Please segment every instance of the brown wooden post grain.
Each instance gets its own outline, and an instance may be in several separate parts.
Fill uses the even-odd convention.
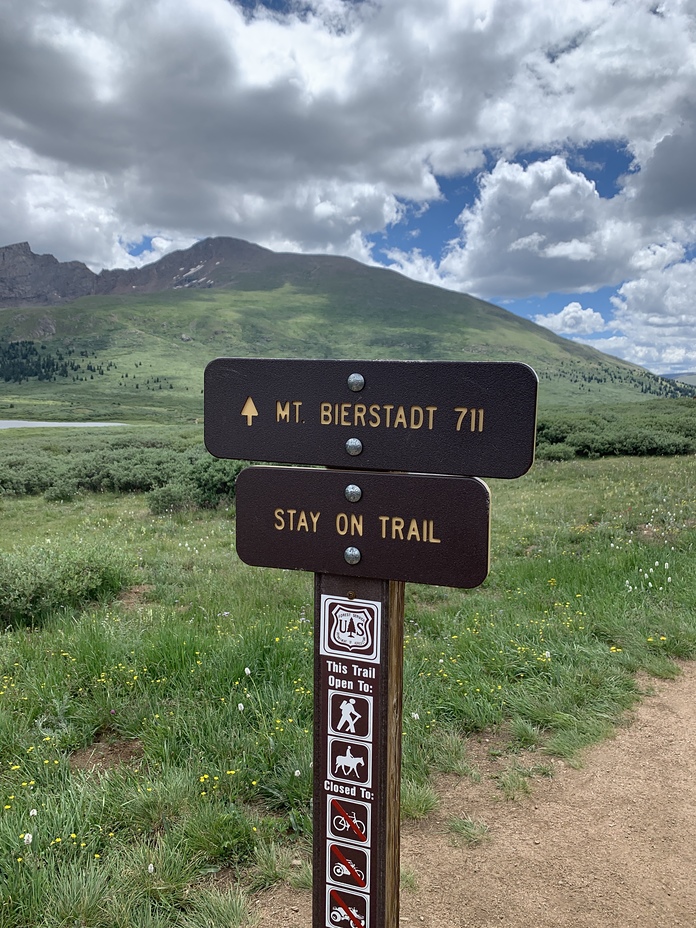
[[[385,907],[384,928],[397,928],[399,921],[400,858],[400,795],[402,738],[403,666],[404,582],[390,581],[389,586],[387,618],[388,630],[388,650],[385,656],[388,666],[388,692],[386,700],[386,783],[385,787],[386,801]]]

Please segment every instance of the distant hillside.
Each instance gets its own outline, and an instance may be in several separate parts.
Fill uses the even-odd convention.
[[[679,373],[668,374],[662,375],[667,379],[687,384],[696,386],[696,372],[681,372]]]
[[[202,416],[202,375],[207,362],[217,356],[477,360],[520,360],[532,365],[540,376],[540,406],[626,402],[655,397],[696,395],[696,389],[651,374],[639,368],[566,339],[494,305],[463,294],[413,281],[397,273],[340,257],[276,253],[236,239],[208,239],[140,269],[104,271],[97,276],[79,262],[59,263],[51,255],[35,256],[27,244],[0,247],[0,418],[113,419],[180,421]]]

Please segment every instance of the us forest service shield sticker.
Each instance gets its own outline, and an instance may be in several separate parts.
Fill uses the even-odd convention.
[[[325,655],[371,661],[379,661],[381,603],[374,601],[351,600],[322,594],[321,613],[321,635],[320,652]]]

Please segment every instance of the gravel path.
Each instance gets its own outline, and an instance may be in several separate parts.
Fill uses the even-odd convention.
[[[416,887],[402,889],[400,925],[410,928],[610,928],[689,928],[696,923],[696,664],[683,664],[681,677],[674,681],[644,681],[653,692],[636,709],[615,737],[585,752],[581,770],[556,761],[553,778],[533,778],[529,795],[507,802],[495,787],[494,774],[512,762],[510,756],[491,758],[485,736],[472,743],[473,760],[484,776],[480,784],[450,777],[439,780],[440,809],[420,824],[406,824],[402,830],[402,867]],[[260,928],[311,928],[310,894],[276,887],[256,900]],[[468,815],[489,825],[490,840],[473,849],[455,841],[447,827],[451,817]],[[548,763],[548,759],[533,755],[521,759],[521,763]]]

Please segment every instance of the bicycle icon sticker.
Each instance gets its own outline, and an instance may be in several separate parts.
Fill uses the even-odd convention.
[[[348,841],[357,845],[370,846],[370,834],[371,812],[370,806],[361,802],[328,797],[327,812],[327,837],[340,839],[341,843]]]

